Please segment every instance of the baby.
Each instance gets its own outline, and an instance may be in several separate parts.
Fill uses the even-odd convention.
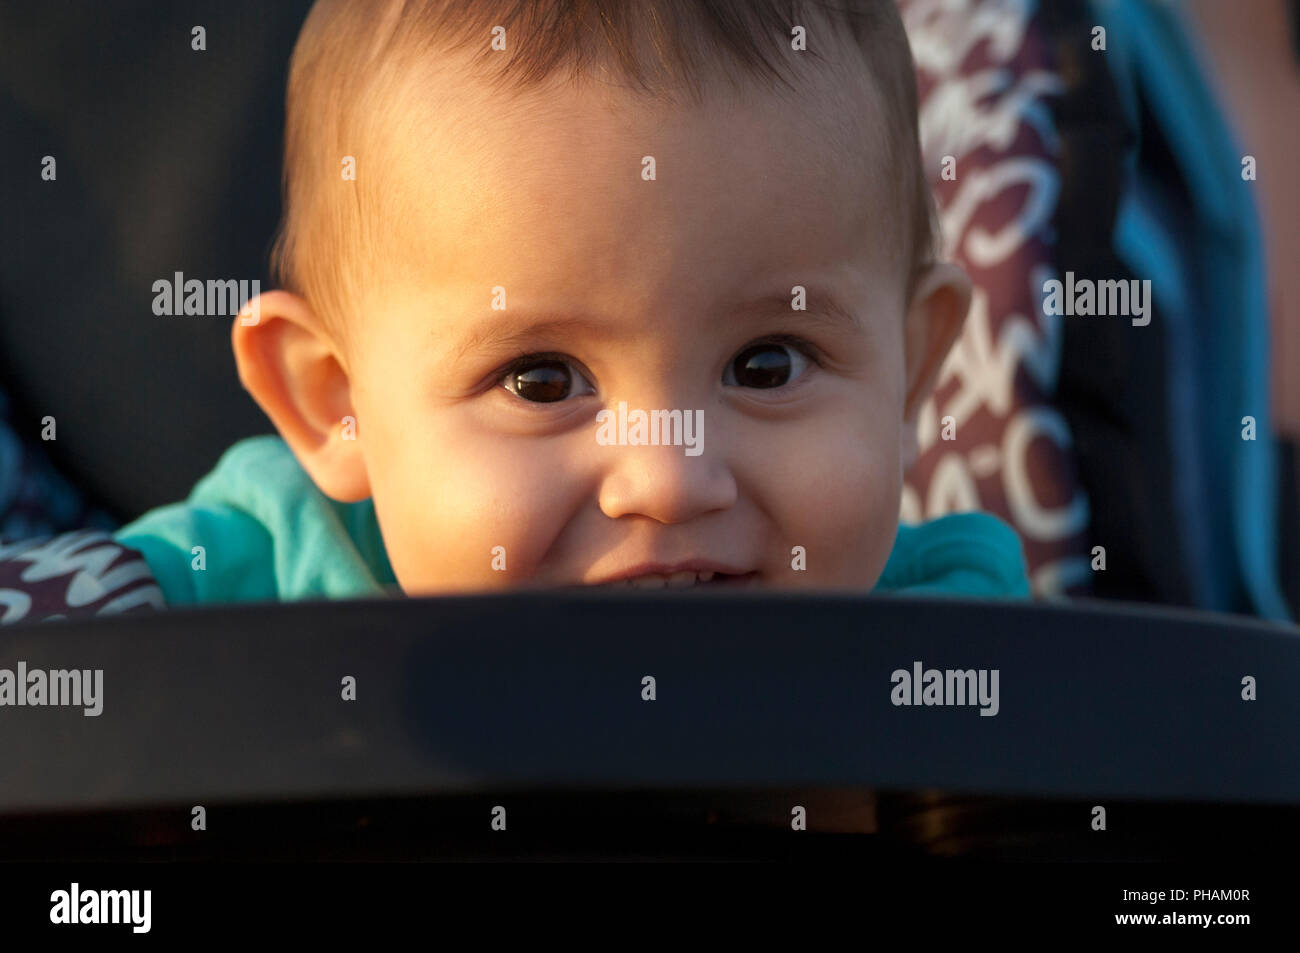
[[[916,418],[967,313],[970,283],[957,267],[934,260],[933,210],[919,155],[915,77],[906,37],[891,0],[848,0],[837,10],[776,0],[319,0],[299,36],[288,83],[284,220],[274,255],[279,284],[234,319],[233,346],[241,380],[280,432],[234,445],[185,502],[149,512],[116,536],[144,554],[170,604],[609,585],[645,588],[873,590],[1020,596],[1029,593],[1018,538],[991,515],[965,514],[899,527],[901,478],[913,452]]]

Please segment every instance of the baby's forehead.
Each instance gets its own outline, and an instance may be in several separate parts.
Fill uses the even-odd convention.
[[[574,276],[600,269],[639,270],[625,249],[635,247],[639,256],[671,255],[691,246],[701,273],[734,270],[746,249],[755,257],[796,246],[826,255],[872,239],[896,249],[887,236],[903,225],[891,202],[900,184],[890,170],[874,92],[865,77],[855,86],[815,73],[816,85],[783,95],[757,86],[736,91],[722,86],[699,102],[658,102],[613,85],[561,83],[506,96],[471,76],[443,76],[443,85],[416,83],[383,125],[381,170],[394,219],[382,228],[402,237],[410,257],[440,268],[475,266],[477,274],[524,256],[536,256]]]

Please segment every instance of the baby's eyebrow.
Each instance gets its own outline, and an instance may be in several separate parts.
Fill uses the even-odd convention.
[[[487,350],[494,352],[506,352],[519,349],[540,337],[555,338],[581,336],[588,338],[612,338],[620,333],[607,322],[579,315],[538,314],[512,310],[504,312],[497,320],[487,322],[467,333],[453,351],[453,360],[460,361],[470,354]]]
[[[835,295],[817,287],[807,287],[805,291],[804,310],[797,310],[792,307],[795,297],[794,292],[777,291],[744,301],[728,313],[730,317],[745,319],[769,318],[785,314],[792,315],[798,322],[808,322],[822,325],[832,330],[865,330],[857,314],[845,307]]]
[[[467,333],[453,351],[453,360],[460,361],[470,354],[488,350],[494,353],[523,349],[538,339],[574,337],[613,339],[633,332],[608,321],[580,314],[533,313],[526,311],[511,310],[503,313],[499,319],[482,324]],[[817,288],[807,288],[803,311],[792,308],[794,294],[776,291],[745,300],[720,313],[725,320],[756,321],[789,315],[795,322],[821,325],[832,331],[864,331],[860,318],[843,305],[836,296]]]

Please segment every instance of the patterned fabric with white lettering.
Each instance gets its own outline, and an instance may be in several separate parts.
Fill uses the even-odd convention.
[[[0,626],[69,618],[152,612],[165,608],[163,595],[142,555],[115,542],[105,531],[81,530],[52,537],[7,543],[0,541]]]
[[[939,202],[945,256],[960,263],[975,283],[969,319],[918,422],[919,457],[907,474],[901,508],[903,521],[918,522],[954,512],[985,510],[1011,523],[1021,538],[1035,596],[1087,593],[1090,576],[1087,543],[1090,506],[1078,476],[1071,433],[1054,401],[1063,340],[1060,316],[1044,315],[1042,288],[1054,276],[1051,225],[1060,190],[1059,144],[1049,103],[1064,87],[1034,21],[1034,4],[997,0],[899,0],[918,71],[921,141],[928,174]]]

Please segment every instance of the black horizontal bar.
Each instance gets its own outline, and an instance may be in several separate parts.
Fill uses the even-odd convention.
[[[847,787],[906,791],[929,789],[996,795],[1300,804],[1300,640],[1297,629],[1220,616],[1085,604],[1066,606],[846,596],[560,592],[438,599],[265,605],[0,629],[0,668],[103,670],[102,714],[88,717],[77,707],[0,706],[0,814],[160,805],[463,794],[482,791]],[[893,672],[924,668],[999,670],[997,714],[981,715],[979,705],[898,705]],[[1243,700],[1242,679],[1257,681],[1257,700]],[[346,676],[356,679],[356,700],[342,699]],[[655,700],[643,699],[646,676],[654,678]]]

